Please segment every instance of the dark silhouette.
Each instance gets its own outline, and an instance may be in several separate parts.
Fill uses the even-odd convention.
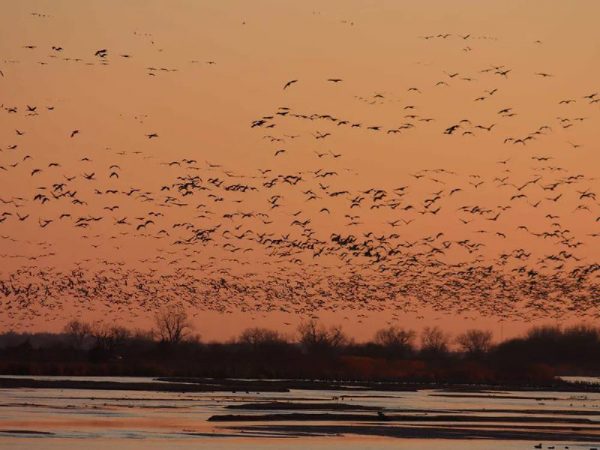
[[[420,335],[421,347],[415,345],[416,332],[395,326],[384,328],[376,333],[372,342],[358,343],[351,340],[339,326],[327,327],[315,321],[305,322],[299,326],[297,338],[286,337],[277,331],[261,328],[246,329],[236,340],[225,343],[204,343],[191,334],[187,316],[178,308],[157,314],[156,328],[152,331],[130,330],[114,324],[69,322],[62,333],[0,333],[0,374],[184,376],[189,377],[312,379],[334,380],[397,381],[415,383],[468,383],[507,386],[556,386],[556,375],[600,375],[600,328],[583,325],[568,328],[550,327],[533,328],[524,336],[493,344],[489,332],[481,330],[467,330],[453,339],[438,327],[424,328]]]
[[[457,335],[456,342],[467,355],[474,357],[480,357],[489,352],[492,347],[492,333],[488,331],[473,329],[466,331],[458,336]]]
[[[156,328],[155,330],[158,337],[161,342],[171,344],[177,344],[181,342],[185,339],[192,327],[191,323],[188,318],[186,312],[181,308],[175,305],[164,308],[155,314],[155,320]]]

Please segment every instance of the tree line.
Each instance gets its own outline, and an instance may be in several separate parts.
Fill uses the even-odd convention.
[[[534,327],[520,337],[495,342],[489,330],[469,329],[453,336],[438,327],[426,327],[419,333],[395,324],[378,330],[370,341],[357,343],[338,326],[328,326],[313,320],[301,323],[295,336],[290,337],[272,329],[257,327],[247,329],[229,342],[205,343],[196,334],[184,310],[174,307],[158,312],[152,330],[131,330],[118,325],[74,320],[67,324],[62,333],[21,333],[7,332],[0,335],[0,374],[182,376],[257,378],[300,378],[394,380],[416,382],[441,382],[503,384],[552,383],[557,375],[600,375],[600,328],[587,325]]]

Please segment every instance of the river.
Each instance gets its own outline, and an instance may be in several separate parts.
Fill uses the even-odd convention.
[[[217,392],[181,393],[122,390],[40,389],[0,389],[0,449],[26,450],[215,449],[322,449],[341,448],[345,450],[366,449],[456,450],[468,448],[487,450],[548,448],[592,449],[600,447],[600,393],[499,391],[455,391],[430,389],[415,391],[336,390],[292,390],[288,392],[238,393]],[[133,383],[153,381],[148,378],[105,378],[84,378],[84,380],[108,380]],[[220,416],[221,421],[208,421],[211,416]],[[39,377],[53,380],[58,377]]]

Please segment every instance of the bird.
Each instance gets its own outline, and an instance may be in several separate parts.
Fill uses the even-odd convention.
[[[7,318],[8,304],[21,315],[13,324],[38,323],[32,317],[42,311],[58,323],[72,311],[128,320],[123,308],[152,317],[165,303],[182,302],[195,311],[238,312],[257,318],[274,310],[307,318],[352,309],[357,323],[364,314],[398,314],[426,309],[450,315],[468,311],[489,318],[533,320],[600,313],[593,301],[598,267],[593,251],[599,220],[595,174],[586,151],[600,96],[568,81],[554,87],[542,108],[532,108],[528,96],[512,96],[551,75],[531,70],[516,56],[514,67],[493,64],[479,68],[475,54],[498,44],[494,37],[465,33],[434,33],[419,41],[418,71],[403,74],[404,81],[418,77],[422,82],[376,84],[376,75],[369,82],[318,75],[321,85],[302,84],[298,102],[285,91],[299,80],[269,84],[270,77],[259,78],[256,89],[274,89],[264,101],[255,102],[247,92],[219,89],[236,66],[197,58],[195,67],[184,63],[195,57],[163,48],[148,34],[135,31],[138,44],[152,46],[137,55],[116,48],[117,61],[108,61],[114,50],[92,48],[82,40],[81,51],[53,44],[47,57],[18,43],[14,49],[44,82],[49,70],[66,70],[104,95],[110,87],[96,81],[127,71],[139,95],[152,96],[167,86],[172,99],[196,98],[190,84],[177,82],[196,75],[190,70],[211,70],[203,76],[202,89],[220,93],[224,105],[244,104],[243,114],[218,108],[215,125],[198,148],[188,145],[198,134],[188,119],[181,121],[181,136],[147,131],[165,115],[151,102],[130,102],[127,90],[108,98],[111,108],[95,108],[76,90],[62,89],[55,108],[50,100],[36,106],[31,93],[15,90],[13,70],[1,79],[11,94],[0,108],[7,116],[5,139],[0,144],[0,172],[7,181],[0,196],[2,237],[16,240],[6,250],[30,258],[27,266],[7,256],[0,279],[0,317]],[[64,104],[71,104],[92,120],[118,123],[119,133],[103,136],[86,129],[85,139],[66,148],[51,130],[68,117]],[[242,140],[248,151],[241,161],[221,149]],[[449,71],[435,55],[441,51],[461,53]],[[531,41],[516,34],[516,53],[531,51]],[[210,113],[214,99],[209,95],[202,105]],[[359,59],[363,50],[359,45],[352,53]],[[77,245],[77,252],[65,251],[67,245]],[[342,39],[336,45],[347,46],[352,41]],[[558,72],[545,82],[562,79]]]
[[[457,125],[453,125],[445,129],[444,134],[450,135],[454,133],[460,126],[461,125],[455,124]]]

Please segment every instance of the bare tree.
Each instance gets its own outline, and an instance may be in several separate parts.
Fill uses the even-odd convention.
[[[448,353],[449,349],[449,336],[445,333],[437,326],[433,327],[425,327],[421,333],[421,351],[427,354],[434,355],[442,355]]]
[[[320,324],[314,320],[310,320],[310,321],[302,323],[298,328],[300,336],[300,342],[308,351],[329,351],[338,349],[348,343],[348,338],[343,332],[340,326],[333,326],[328,329],[324,325]]]
[[[557,341],[562,335],[562,330],[560,326],[548,325],[543,325],[536,327],[532,328],[527,332],[526,337],[529,339],[534,340]]]
[[[92,336],[92,328],[90,324],[74,319],[67,323],[64,328],[64,332],[73,346],[78,349],[82,349]]]
[[[96,323],[91,329],[91,333],[95,341],[96,348],[109,352],[113,352],[123,346],[126,341],[131,337],[131,332],[124,327],[112,324],[102,323]]]
[[[492,333],[488,331],[472,329],[461,334],[457,337],[456,341],[463,351],[471,356],[480,356],[488,352],[492,345]]]
[[[238,339],[238,343],[246,344],[254,346],[260,346],[272,344],[277,344],[284,343],[285,339],[277,331],[264,328],[257,327],[253,328],[250,328],[243,331]]]
[[[389,326],[391,327],[384,328],[377,331],[374,338],[375,343],[385,348],[390,353],[396,356],[405,356],[411,353],[414,347],[413,343],[415,338],[415,332],[411,330],[406,330],[396,326]]]
[[[155,314],[155,332],[161,341],[171,344],[176,344],[182,342],[188,335],[192,328],[192,325],[184,308],[179,305],[169,305]]]

